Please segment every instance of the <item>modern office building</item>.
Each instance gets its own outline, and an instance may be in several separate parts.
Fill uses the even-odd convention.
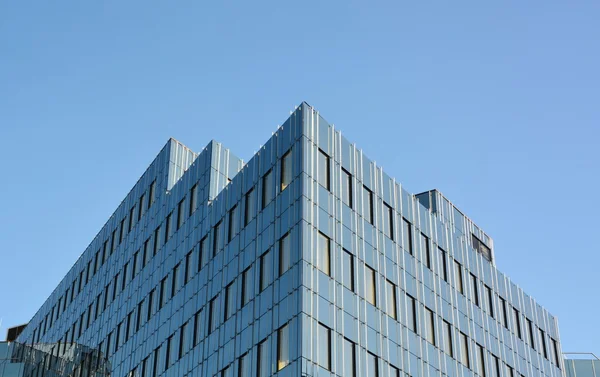
[[[416,376],[562,377],[564,369],[556,318],[496,268],[493,240],[436,189],[413,196],[351,143],[313,108],[303,102],[246,165],[218,142],[211,142],[198,155],[173,139],[169,141],[17,339],[24,344],[55,344],[51,352],[59,356],[66,352],[65,344],[76,344],[100,350],[107,357],[114,377],[203,376],[315,376],[376,377]]]
[[[565,377],[600,377],[600,360],[594,353],[566,353],[564,362],[565,368]]]

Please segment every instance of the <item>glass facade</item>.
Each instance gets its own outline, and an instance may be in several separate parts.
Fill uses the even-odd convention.
[[[436,190],[413,196],[347,140],[315,110],[304,102],[246,164],[214,141],[198,154],[171,139],[18,338],[23,344],[75,343],[105,351],[113,376],[380,376],[468,376],[494,375],[496,368],[514,371],[515,375],[559,377],[564,369],[560,358],[553,357],[554,348],[560,355],[560,341],[556,319],[495,267],[493,240]],[[520,321],[526,324],[523,331],[545,339],[529,341],[522,336]]]

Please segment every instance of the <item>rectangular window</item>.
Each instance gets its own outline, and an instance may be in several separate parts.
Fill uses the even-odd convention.
[[[136,322],[135,330],[136,332],[140,329],[142,321],[143,303],[143,299],[142,301],[138,303],[137,309]]]
[[[494,312],[493,297],[493,293],[490,287],[486,285],[485,286],[487,303],[487,307],[489,315],[493,318],[494,318]]]
[[[202,310],[200,310],[195,313],[194,317],[193,338],[192,340],[193,346],[199,345],[198,344],[203,337],[202,331],[203,327],[202,325],[201,327]]]
[[[124,264],[122,278],[121,286],[121,290],[122,292],[125,288],[127,282],[128,274],[128,270],[129,262],[128,262]]]
[[[138,220],[139,222],[145,213],[146,207],[145,197],[145,193],[143,193],[140,198],[140,202],[138,216]]]
[[[372,377],[379,377],[379,373],[378,360],[377,356],[369,352],[367,352],[367,376]]]
[[[249,353],[246,353],[239,358],[238,377],[252,377],[251,375],[252,369],[252,365]]]
[[[232,242],[231,241],[238,232],[238,226],[239,222],[238,215],[238,209],[237,205],[236,205],[231,208],[231,209],[229,213],[228,234],[228,242]]]
[[[397,319],[397,315],[396,292],[396,287],[393,283],[386,279],[386,292],[387,298],[386,303],[387,307],[386,308],[387,314],[394,319]]]
[[[118,245],[118,236],[117,229],[114,229],[112,233],[111,242],[111,254],[113,254],[115,252]]]
[[[281,164],[281,181],[280,190],[282,191],[291,183],[292,177],[292,155],[290,150],[282,157]]]
[[[493,355],[494,364],[495,376],[493,377],[501,377],[500,364],[499,358],[497,356]]]
[[[224,318],[225,322],[228,319],[235,313],[236,309],[235,290],[235,286],[233,282],[226,287],[225,292],[225,299]]]
[[[185,220],[185,213],[184,209],[185,199],[184,197],[179,203],[178,205],[177,218],[177,228],[175,229],[179,230],[183,224]]]
[[[269,352],[267,339],[258,344],[258,353],[257,357],[258,361],[257,370],[257,377],[271,377],[271,369],[268,362],[270,352]]]
[[[367,187],[363,185],[363,218],[369,222],[370,224],[374,224],[374,213],[373,194]]]
[[[291,341],[289,325],[287,324],[278,330],[277,359],[277,369],[278,371],[284,368],[291,362],[290,351],[290,345]]]
[[[119,243],[122,243],[124,239],[126,230],[125,229],[125,218],[123,218],[120,223],[119,232]]]
[[[426,315],[425,315],[427,330],[427,339],[431,344],[436,345],[435,326],[435,317],[434,313],[430,309],[426,308]]]
[[[266,208],[266,207],[271,201],[274,197],[274,192],[272,172],[270,169],[262,178],[262,209]]]
[[[279,242],[279,276],[283,275],[291,266],[291,237],[289,233],[288,233],[282,237]]]
[[[221,377],[233,377],[233,367],[230,365],[223,369],[221,373]]]
[[[156,181],[153,181],[150,185],[149,189],[149,193],[148,208],[150,208],[155,201],[155,197]]]
[[[105,240],[103,246],[103,257],[102,264],[104,264],[108,258],[110,254],[110,252],[108,246],[108,240]]]
[[[171,349],[171,348],[173,344],[173,337],[171,334],[171,336],[167,338],[165,350],[165,357],[164,362],[165,360],[164,370],[166,370],[169,368],[170,364],[170,359],[172,354]]]
[[[331,351],[331,329],[320,323],[319,323],[317,327],[318,334],[317,335],[317,340],[319,348],[317,351],[317,363],[324,368],[331,371],[331,362],[332,358]]]
[[[445,321],[443,321],[445,330],[444,333],[444,347],[446,352],[450,357],[454,357],[453,347],[452,336],[452,326],[449,322]]]
[[[352,176],[349,172],[342,168],[341,186],[342,190],[341,196],[342,202],[348,206],[348,207],[353,208],[352,181]]]
[[[217,296],[210,301],[209,306],[209,319],[208,323],[209,325],[208,334],[210,334],[218,328],[218,319],[219,317],[217,301]]]
[[[213,242],[213,257],[220,251],[223,245],[223,230],[222,221],[220,221],[215,225],[214,229]]]
[[[343,258],[342,262],[343,264],[343,283],[347,288],[353,292],[355,291],[354,270],[354,256],[348,251],[344,249],[343,252]]]
[[[455,271],[455,281],[456,289],[457,289],[459,293],[464,294],[463,280],[462,275],[462,267],[460,263],[456,261],[454,261]]]
[[[165,238],[164,236],[165,243],[169,240],[172,234],[172,218],[173,212],[172,212],[167,215],[165,223]]]
[[[185,322],[181,328],[180,326],[179,336],[179,340],[178,355],[177,359],[179,360],[183,357],[187,340],[186,338],[187,332],[188,322]]]
[[[553,359],[556,366],[560,369],[561,367],[561,359],[560,361],[561,354],[559,350],[558,343],[555,339],[551,338],[552,347]]]
[[[430,244],[429,239],[425,234],[421,233],[421,243],[423,254],[422,258],[424,259],[425,264],[428,269],[432,269],[431,257],[430,248]]]
[[[506,369],[506,377],[514,377],[514,369],[508,365],[506,364],[505,363]]]
[[[477,351],[478,357],[478,362],[479,372],[482,377],[486,377],[485,359],[485,355],[483,347],[481,345],[477,344],[478,352]]]
[[[330,263],[330,246],[331,240],[327,236],[320,232],[318,234],[318,241],[316,267],[326,274],[331,276]]]
[[[475,305],[478,306],[480,305],[479,302],[478,286],[478,282],[476,276],[471,273],[470,275],[471,279],[472,291],[472,300]]]
[[[200,240],[199,254],[198,257],[198,272],[207,264],[208,260],[209,245],[208,242],[208,235],[207,235]]]
[[[527,318],[526,319],[527,327],[528,329],[529,343],[531,347],[531,348],[536,349],[534,334],[533,325],[531,320]]]
[[[154,301],[155,289],[154,289],[150,291],[148,297],[147,316],[147,321],[149,321],[151,317],[154,312]]]
[[[388,205],[388,204],[384,202],[383,219],[384,222],[383,227],[384,234],[392,240],[394,240],[394,220],[393,222],[394,217],[394,213],[392,207]]]
[[[520,322],[520,315],[519,311],[515,308],[513,308],[513,316],[515,327],[515,331],[520,340],[521,339],[522,339],[521,325]]]
[[[392,377],[400,377],[400,370],[397,368],[391,365],[389,365],[389,376]]]
[[[500,297],[499,296],[500,306],[500,314],[502,318],[501,321],[503,323],[504,327],[508,329],[508,315],[506,307],[506,302],[504,298]]]
[[[160,225],[155,229],[154,234],[154,240],[153,255],[156,255],[158,252],[161,246],[161,227]]]
[[[185,259],[184,280],[183,279],[184,284],[187,284],[191,278],[192,265],[193,261],[193,247],[186,255]]]
[[[198,185],[194,184],[190,190],[189,212],[189,216],[191,216],[195,211],[197,207],[197,195]]]
[[[159,374],[158,366],[159,360],[159,354],[160,348],[157,347],[154,351],[153,354],[153,366],[152,377],[157,377]]]
[[[174,297],[176,292],[179,288],[180,282],[179,284],[180,278],[179,280],[180,269],[180,265],[179,263],[173,268],[172,277],[171,289],[171,293],[170,297]]]
[[[442,268],[442,277],[444,281],[448,282],[447,260],[447,256],[445,251],[439,247],[438,248],[438,249],[440,252]]]
[[[254,189],[250,189],[245,195],[245,203],[244,222],[244,226],[247,226],[249,222],[253,219],[256,213],[256,196],[254,193]]]
[[[366,288],[365,297],[366,301],[376,307],[376,275],[375,270],[366,265],[365,266],[365,274]]]
[[[241,307],[245,306],[250,300],[252,296],[252,278],[250,272],[250,267],[247,268],[247,269],[242,272],[242,287],[241,291],[242,295],[241,302],[242,302]]]
[[[130,233],[132,229],[135,224],[135,216],[136,206],[134,203],[134,206],[130,209],[129,218],[128,229],[128,233]]]
[[[469,343],[467,335],[463,333],[460,334],[461,356],[461,361],[466,367],[470,369],[469,347],[468,343]]]
[[[318,151],[318,183],[320,184],[328,190],[330,190],[330,157],[323,151],[320,148]]]
[[[159,303],[159,309],[160,309],[166,304],[167,300],[167,293],[166,295],[167,289],[167,277],[165,277],[161,280],[160,284]]]
[[[150,251],[150,238],[148,238],[144,243],[143,247],[143,251],[141,263],[144,267],[148,264],[151,259],[153,255]]]
[[[417,327],[418,323],[417,312],[417,308],[416,299],[410,295],[408,294],[406,295],[407,299],[407,325],[409,329],[416,333],[418,333],[418,329]]]
[[[403,218],[403,229],[404,245],[404,249],[409,252],[410,255],[413,255],[413,250],[412,229],[412,225],[407,219]]]
[[[273,268],[272,267],[272,255],[269,249],[268,251],[263,254],[260,258],[260,291],[262,292],[272,281]]]
[[[343,370],[342,375],[349,377],[356,377],[356,349],[355,343],[348,339],[344,337],[344,348],[342,352],[344,356],[342,359],[343,366]]]

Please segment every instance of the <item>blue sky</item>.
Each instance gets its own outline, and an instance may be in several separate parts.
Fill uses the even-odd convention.
[[[600,205],[595,190],[599,184],[600,96],[600,3],[596,1],[410,2],[325,1],[283,2],[149,2],[123,1],[38,2],[0,2],[0,167],[0,263],[3,283],[0,287],[0,337],[8,326],[27,322],[79,256],[171,135],[196,151],[214,138],[247,160],[301,101],[306,100],[412,193],[438,188],[495,239],[497,266],[559,318],[564,350],[600,352],[600,328],[597,324],[600,255],[597,236]]]

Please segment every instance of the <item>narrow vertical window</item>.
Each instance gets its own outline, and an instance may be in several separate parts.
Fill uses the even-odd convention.
[[[501,377],[500,364],[499,358],[497,356],[493,355],[494,364],[495,376],[493,377]]]
[[[222,221],[220,221],[215,225],[214,229],[213,242],[213,257],[220,251],[223,245],[223,228]]]
[[[256,213],[256,196],[254,193],[254,189],[250,189],[245,195],[245,201],[244,222],[244,226],[247,226],[249,222],[253,219]]]
[[[464,290],[462,274],[462,267],[460,263],[456,261],[454,261],[455,271],[455,286],[459,293],[464,294]]]
[[[323,151],[320,148],[318,151],[318,183],[320,184],[328,190],[330,190],[330,157]]]
[[[160,284],[159,301],[159,311],[166,304],[167,298],[167,277],[165,277],[161,280]]]
[[[429,239],[425,234],[421,233],[421,242],[423,254],[423,258],[425,262],[425,264],[428,269],[432,269],[431,257],[430,248],[430,244]]]
[[[317,363],[324,368],[331,371],[331,362],[332,358],[331,351],[331,329],[320,323],[319,323],[317,327],[318,334],[317,335],[317,342],[320,347],[317,351]]]
[[[113,254],[115,252],[118,245],[118,240],[117,235],[118,237],[117,229],[114,229],[112,233],[111,244],[111,254]]]
[[[460,334],[461,356],[461,362],[468,368],[470,368],[469,347],[468,338],[466,334],[462,333]]]
[[[405,218],[403,218],[403,229],[404,245],[404,249],[409,252],[410,255],[413,255],[413,250],[412,229],[412,224]]]
[[[135,214],[136,206],[134,205],[130,210],[129,216],[128,229],[128,233],[130,233],[135,223]]]
[[[122,277],[121,286],[121,290],[122,292],[125,288],[127,282],[128,274],[128,270],[129,262],[128,262],[124,264]]]
[[[148,208],[150,208],[155,201],[155,197],[156,181],[154,181],[150,184],[149,191]]]
[[[343,257],[342,264],[343,262],[343,282],[344,286],[353,292],[355,291],[354,270],[354,256],[348,251],[344,249],[342,257]]]
[[[479,372],[482,377],[486,377],[485,358],[485,352],[482,346],[478,344],[477,343],[478,355],[478,362]]]
[[[555,365],[560,369],[561,367],[561,359],[560,361],[561,354],[558,346],[558,342],[555,339],[551,338],[552,347],[552,351]]]
[[[262,177],[262,209],[266,208],[266,206],[270,203],[274,196],[273,180],[272,175],[272,171],[270,170]]]
[[[342,358],[343,366],[343,371],[342,375],[349,377],[356,377],[356,356],[355,343],[348,339],[344,337],[344,346],[343,353],[344,357]]]
[[[210,301],[209,306],[209,319],[208,323],[209,325],[209,329],[208,334],[210,334],[218,328],[218,319],[219,317],[217,301],[217,296]]]
[[[188,283],[191,277],[190,271],[191,273],[191,268],[193,261],[193,249],[186,254],[185,260],[184,277],[183,281],[185,285],[186,284]]]
[[[477,306],[480,306],[479,300],[478,287],[478,281],[476,277],[476,276],[471,273],[470,275],[472,288],[472,299],[473,303]]]
[[[234,205],[229,212],[228,233],[228,242],[231,242],[235,235],[237,235],[239,223],[238,214],[238,209],[237,205]]]
[[[417,308],[416,299],[410,295],[408,294],[406,295],[407,299],[407,323],[406,323],[410,330],[411,330],[416,333],[418,333],[418,329],[417,324],[418,324],[417,313]]]
[[[386,311],[388,315],[394,319],[397,319],[397,313],[396,292],[396,287],[393,283],[386,279]]]
[[[246,353],[239,358],[238,375],[238,377],[251,377],[252,366],[249,353]]]
[[[197,207],[197,193],[198,185],[194,184],[190,190],[189,212],[189,216],[191,216],[195,211]]]
[[[373,211],[374,207],[373,200],[373,194],[367,187],[363,185],[363,218],[369,222],[370,224],[374,224],[374,215]]]
[[[209,248],[208,239],[208,235],[207,235],[200,240],[199,254],[198,257],[198,273],[205,266],[208,260],[208,254]]]
[[[436,345],[435,326],[435,316],[432,310],[425,308],[426,311],[425,316],[426,323],[427,329],[427,339],[431,344]]]
[[[442,277],[444,281],[448,282],[448,278],[447,261],[447,256],[445,251],[439,247],[438,248],[439,252],[440,250],[441,261],[442,273]]]
[[[392,240],[394,240],[394,220],[393,222],[394,217],[393,210],[391,206],[384,202],[384,208],[383,215],[384,225],[383,223],[384,229],[384,234],[390,238]]]
[[[188,321],[181,326],[179,332],[179,339],[178,356],[177,358],[178,360],[182,358],[184,354],[186,342],[188,340],[186,340]]]
[[[145,213],[146,209],[146,200],[145,193],[143,193],[140,198],[140,202],[138,214],[138,220],[139,222]]]
[[[450,357],[454,357],[453,347],[452,336],[452,326],[449,322],[445,321],[444,322],[444,330],[445,328],[444,335],[444,347],[446,352]]]
[[[272,279],[273,270],[272,265],[272,256],[270,250],[267,250],[260,258],[260,290],[261,292],[271,283]]]
[[[493,319],[495,314],[494,312],[493,297],[493,293],[490,287],[486,285],[485,284],[486,296],[488,313]]]
[[[515,327],[515,331],[520,340],[521,339],[522,339],[521,325],[520,322],[520,315],[519,311],[515,308],[513,308],[513,315]]]
[[[166,370],[169,368],[170,364],[170,359],[172,354],[171,349],[173,342],[173,337],[171,334],[171,336],[167,338],[165,350],[165,360],[164,370]]]
[[[282,237],[279,242],[279,276],[283,275],[291,266],[291,237],[289,233],[288,233]]]
[[[241,302],[241,307],[245,306],[250,300],[252,296],[252,278],[250,272],[250,267],[248,267],[242,273]]]
[[[179,263],[173,268],[172,279],[171,289],[171,293],[170,297],[174,297],[176,292],[179,288],[180,282],[179,284],[180,278],[179,280],[180,269],[180,265]]]
[[[330,248],[331,240],[327,236],[320,232],[318,234],[318,246],[316,251],[317,253],[316,267],[326,274],[331,276],[330,263]]]
[[[379,373],[378,360],[377,356],[369,352],[367,352],[367,376],[372,377],[379,377]]]
[[[289,325],[287,324],[278,329],[277,343],[277,369],[278,371],[286,367],[290,362],[290,344],[291,342]]]
[[[165,238],[164,236],[165,243],[170,239],[172,232],[172,217],[173,213],[172,212],[167,215],[165,223]]]
[[[290,150],[282,157],[281,164],[281,179],[280,190],[282,191],[291,183],[292,177],[292,155]]]
[[[499,296],[500,304],[500,314],[502,317],[501,323],[502,322],[504,326],[504,327],[508,329],[508,315],[506,307],[506,301],[504,298],[500,297]]]
[[[341,185],[342,191],[341,196],[342,202],[348,206],[348,207],[353,208],[353,201],[352,192],[353,194],[352,185],[352,176],[349,172],[342,168]]]
[[[193,346],[197,346],[200,341],[203,338],[201,322],[202,310],[200,310],[195,313],[194,318],[194,322],[192,342]]]
[[[122,243],[124,239],[125,235],[125,218],[123,218],[120,223],[119,230],[119,243]]]
[[[224,319],[225,321],[231,317],[235,312],[236,311],[236,307],[235,302],[236,304],[235,295],[235,287],[233,282],[226,287],[225,292],[225,298]]]
[[[531,320],[527,318],[526,319],[527,327],[528,331],[529,343],[531,347],[531,348],[536,349],[534,334],[533,325]]]
[[[270,352],[269,352],[267,339],[258,344],[258,353],[257,357],[258,361],[257,366],[257,377],[270,377],[272,375],[270,366],[268,362]]]
[[[161,227],[160,225],[155,229],[154,234],[154,246],[153,255],[155,255],[158,253],[159,249],[161,246]]]
[[[154,350],[153,355],[153,362],[152,377],[157,377],[159,374],[158,366],[159,360],[159,354],[160,348],[158,347]]]
[[[155,289],[151,290],[148,296],[147,316],[147,321],[149,321],[151,317],[154,312],[154,301]]]
[[[185,220],[185,213],[184,209],[185,199],[184,197],[179,203],[178,205],[177,216],[177,228],[175,229],[179,230],[183,224]]]
[[[366,265],[365,266],[365,276],[366,290],[365,295],[366,301],[376,307],[376,275],[375,270]]]

